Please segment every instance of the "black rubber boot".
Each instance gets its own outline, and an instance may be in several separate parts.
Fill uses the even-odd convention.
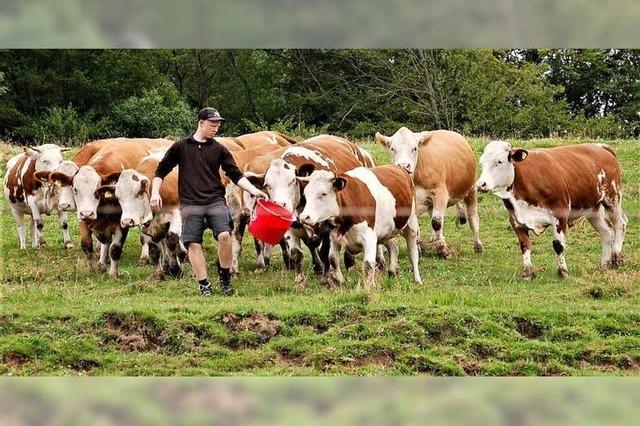
[[[204,279],[199,281],[199,288],[202,296],[206,296],[207,297],[212,295],[212,288],[210,282],[206,278]]]
[[[229,268],[222,268],[219,262],[215,262],[217,267],[220,281],[220,285],[221,291],[224,296],[232,296],[235,292],[231,284],[231,276]]]

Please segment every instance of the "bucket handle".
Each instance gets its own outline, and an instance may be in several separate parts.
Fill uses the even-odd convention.
[[[293,214],[292,217],[286,217],[270,209],[264,204],[263,199],[264,198],[259,198],[256,203],[254,207],[252,217],[256,218],[255,217],[255,213],[259,202],[263,209],[264,209],[272,215],[288,221],[293,221]]]

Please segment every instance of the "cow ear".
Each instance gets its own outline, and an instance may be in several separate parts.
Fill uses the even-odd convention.
[[[71,186],[73,181],[73,178],[64,173],[58,172],[51,172],[49,178],[51,182],[58,186],[66,185]]]
[[[105,185],[115,184],[118,180],[120,176],[121,172],[122,171],[117,171],[109,174],[105,176],[102,176],[102,184]]]
[[[433,132],[429,131],[425,131],[423,132],[413,134],[415,135],[415,136],[419,146],[421,146],[427,143],[431,138],[433,134]]]
[[[388,137],[378,132],[376,132],[375,137],[380,143],[381,144],[386,147],[389,148],[391,144],[391,139]]]
[[[140,188],[138,195],[141,196],[146,193],[149,193],[149,181],[147,178],[143,178],[140,182],[141,187]]]
[[[40,182],[45,183],[50,183],[51,172],[49,171],[36,171],[34,175],[35,179]]]
[[[115,191],[115,185],[101,185],[96,191],[96,198],[100,199],[102,198],[108,200],[116,198]]]
[[[311,175],[315,170],[315,165],[311,164],[302,164],[296,171],[296,176],[299,177],[307,177]]]
[[[338,177],[334,179],[333,184],[333,188],[334,188],[336,192],[343,190],[346,186],[347,185],[347,181],[345,178],[341,177]]]
[[[528,155],[528,151],[527,151],[523,149],[517,149],[515,150],[511,150],[509,153],[509,161],[512,162],[520,162],[526,159]]]
[[[253,172],[244,172],[244,177],[248,179],[255,187],[260,189],[264,187],[264,180],[265,174],[257,174]]]
[[[26,146],[28,147],[23,147],[24,152],[26,156],[32,158],[36,158],[41,152],[37,149],[32,147]]]

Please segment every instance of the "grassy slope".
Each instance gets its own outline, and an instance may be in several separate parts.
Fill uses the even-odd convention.
[[[413,285],[405,247],[401,242],[401,274],[397,280],[381,279],[381,289],[368,295],[355,290],[358,272],[349,273],[345,288],[335,291],[324,289],[314,277],[304,294],[294,291],[291,274],[278,271],[281,263],[276,252],[271,270],[259,275],[251,273],[255,259],[250,238],[246,238],[242,264],[243,276],[235,281],[239,297],[201,299],[191,278],[158,282],[151,280],[152,267],[136,267],[139,246],[136,231],[131,234],[124,251],[120,279],[112,280],[103,275],[88,273],[77,239],[77,224],[71,220],[77,248],[64,252],[62,238],[53,216],[46,220],[47,249],[18,251],[15,224],[4,199],[0,202],[2,281],[0,285],[0,374],[43,375],[216,375],[421,374],[448,375],[637,374],[640,357],[640,322],[638,286],[640,279],[640,239],[638,228],[640,205],[640,154],[638,141],[608,141],[619,153],[625,185],[624,205],[630,220],[625,244],[626,264],[622,271],[599,272],[600,241],[588,222],[570,230],[568,256],[570,279],[558,280],[550,232],[534,239],[534,262],[539,276],[529,283],[520,279],[521,259],[516,238],[509,227],[506,212],[497,198],[484,195],[480,202],[481,230],[486,253],[474,255],[468,227],[455,228],[450,211],[444,233],[457,256],[445,262],[428,253],[421,259],[422,286]],[[522,141],[520,146],[535,147],[577,142],[565,140]],[[368,140],[363,143],[381,163],[388,160],[388,154]],[[0,148],[2,171],[10,153],[18,151],[5,145]],[[207,252],[213,277],[214,246],[208,237]],[[471,140],[478,154],[487,140]],[[428,235],[428,219],[421,218],[423,235]]]

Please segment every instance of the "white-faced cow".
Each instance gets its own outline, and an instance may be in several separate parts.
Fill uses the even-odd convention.
[[[419,232],[418,222],[415,210],[415,189],[411,177],[405,170],[393,165],[387,165],[371,168],[359,167],[338,175],[328,171],[314,171],[308,178],[298,178],[307,182],[304,192],[306,204],[299,217],[304,224],[313,226],[327,220],[334,228],[331,232],[330,267],[329,282],[343,283],[344,279],[339,266],[339,254],[342,246],[352,253],[363,251],[366,276],[365,287],[373,282],[378,244],[385,244],[389,251],[390,259],[388,273],[394,277],[397,273],[398,246],[394,237],[400,232],[404,234],[407,244],[415,282],[421,283],[418,265],[418,253],[417,240]]]
[[[103,185],[98,190],[102,197],[108,198],[113,197],[117,198],[121,208],[120,226],[124,229],[128,229],[132,227],[140,227],[141,232],[148,236],[159,249],[159,256],[156,264],[155,277],[161,279],[167,274],[173,277],[180,277],[182,273],[182,263],[187,254],[180,240],[182,226],[180,213],[178,191],[178,168],[174,169],[163,181],[160,191],[162,199],[162,206],[156,213],[152,212],[150,205],[150,198],[151,182],[154,176],[158,163],[166,153],[166,149],[153,150],[148,156],[143,158],[135,169],[125,169],[120,173],[115,185]]]
[[[101,196],[98,187],[105,185],[115,184],[120,173],[123,169],[136,167],[139,163],[151,150],[163,148],[167,149],[172,145],[173,141],[162,139],[125,139],[116,143],[103,146],[91,159],[86,165],[81,167],[73,178],[72,182],[81,238],[81,245],[90,269],[102,269],[106,267],[106,256],[110,257],[110,265],[109,276],[116,277],[118,273],[118,263],[123,245],[126,239],[128,228],[123,228],[120,223],[121,208],[116,198],[108,199]],[[100,262],[96,265],[93,256],[93,246],[92,237],[94,233],[101,244]]]
[[[443,233],[445,211],[448,206],[464,203],[469,224],[474,236],[473,250],[478,253],[484,251],[479,232],[479,219],[477,211],[477,195],[474,184],[476,177],[476,160],[470,145],[462,135],[452,131],[440,130],[415,133],[403,126],[391,138],[376,132],[376,137],[380,143],[391,150],[393,155],[393,163],[412,174],[416,189],[416,206],[418,215],[430,214],[433,233],[431,238],[439,255],[444,258],[450,257],[451,252],[445,241]],[[460,222],[464,223],[464,214],[459,207],[458,216]]]
[[[329,135],[320,135],[299,143],[284,150],[279,158],[272,160],[264,174],[245,172],[246,176],[256,185],[263,188],[269,195],[270,199],[280,204],[296,216],[304,205],[299,182],[296,178],[307,172],[303,170],[328,170],[338,174],[360,166],[370,167],[374,165],[372,156],[358,146],[342,138]],[[296,273],[296,285],[304,286],[305,278],[302,272],[302,256],[301,239],[309,247],[312,257],[315,272],[321,274],[328,265],[329,234],[326,230],[312,233],[297,220],[285,236],[291,264]],[[348,266],[351,266],[351,261],[347,260]],[[319,247],[324,242],[323,248]]]
[[[492,141],[485,148],[480,160],[482,173],[477,183],[478,190],[495,194],[502,199],[508,211],[511,225],[519,240],[524,262],[523,277],[529,279],[535,275],[531,259],[531,244],[529,230],[538,235],[551,225],[553,232],[553,247],[557,255],[558,275],[562,277],[569,275],[565,259],[567,227],[578,219],[586,217],[599,234],[602,242],[602,253],[601,264],[603,268],[620,266],[623,262],[622,248],[627,219],[621,208],[621,180],[620,171],[614,151],[605,144],[585,144],[533,150],[515,149],[505,141]]]
[[[46,244],[43,231],[44,221],[43,215],[49,215],[54,208],[47,208],[48,192],[52,191],[51,185],[37,178],[38,172],[48,172],[54,169],[63,161],[62,152],[67,149],[53,144],[47,144],[36,147],[25,147],[24,152],[13,157],[7,162],[7,169],[3,180],[3,184],[5,196],[9,199],[11,211],[15,218],[17,223],[20,249],[26,249],[26,230],[24,224],[24,214],[31,216],[31,224],[32,246],[37,247]],[[58,211],[59,223],[63,232],[63,243],[65,248],[73,247],[69,233],[66,212]]]

